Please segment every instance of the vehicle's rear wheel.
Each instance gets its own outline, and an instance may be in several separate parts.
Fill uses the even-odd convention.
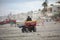
[[[36,32],[36,27],[33,26],[32,30],[34,31],[32,32]]]

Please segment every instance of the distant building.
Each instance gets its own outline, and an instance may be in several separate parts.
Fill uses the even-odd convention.
[[[57,14],[60,10],[60,5],[54,5],[52,8],[52,13]]]
[[[59,4],[60,1],[58,1],[54,6],[53,4],[52,11],[53,14],[58,14],[59,11],[60,13],[60,2]]]

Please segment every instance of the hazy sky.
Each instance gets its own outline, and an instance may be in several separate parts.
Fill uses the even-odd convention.
[[[46,0],[0,0],[0,16],[8,15],[11,11],[13,14],[16,14],[21,12],[25,12],[33,10],[42,9],[43,8],[41,4]],[[48,0],[49,5],[51,3],[55,3],[57,1],[55,0]]]

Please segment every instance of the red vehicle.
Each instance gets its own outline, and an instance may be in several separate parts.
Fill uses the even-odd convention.
[[[0,25],[3,25],[4,24],[3,20],[1,23],[0,21]]]
[[[10,20],[6,19],[6,20],[0,22],[0,25],[7,24],[11,22],[16,23],[16,20]]]

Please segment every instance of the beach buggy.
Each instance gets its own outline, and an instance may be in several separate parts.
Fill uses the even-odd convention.
[[[32,21],[31,17],[29,16],[28,16],[25,22],[24,22],[22,26],[18,26],[21,28],[22,28],[22,32],[33,32],[31,31],[36,32],[36,21]]]

